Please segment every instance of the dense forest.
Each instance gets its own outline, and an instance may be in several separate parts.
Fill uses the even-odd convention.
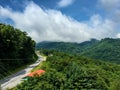
[[[83,50],[90,47],[99,41],[95,39],[91,39],[90,41],[86,41],[81,43],[77,43],[65,42],[54,42],[44,41],[36,44],[36,49],[50,49],[59,51],[68,53],[77,54],[82,53],[80,52],[85,51]]]
[[[120,63],[120,39],[104,38],[106,39],[103,39],[99,41],[100,40],[91,39],[90,41],[86,41],[81,43],[75,43],[59,42],[42,42],[37,44],[36,47],[38,49],[49,49],[56,50],[72,54],[76,54],[85,56],[90,58],[103,60],[108,61],[114,62],[116,63]]]
[[[107,38],[103,39],[99,42],[96,44],[92,46],[90,47],[92,48],[87,49],[80,54],[87,56],[88,57],[90,57],[96,59],[101,59],[102,60],[109,61],[113,62],[120,63],[120,39],[116,39]]]
[[[2,24],[0,24],[0,79],[9,74],[11,73],[9,72],[15,70],[15,69],[25,65],[29,63],[34,62],[37,58],[36,54],[35,53],[35,41],[32,40],[31,37],[27,36],[27,33],[25,32],[20,31],[20,30],[13,27],[13,26]]]
[[[41,52],[45,54],[46,55],[48,55],[47,60],[35,68],[38,69],[42,69],[46,71],[46,73],[39,77],[36,77],[30,78],[26,81],[16,87],[10,90],[120,90],[120,65],[115,64],[97,60],[92,60],[88,58],[82,57],[78,55],[75,55],[58,52],[54,50],[46,50]],[[51,54],[53,55],[50,55]]]

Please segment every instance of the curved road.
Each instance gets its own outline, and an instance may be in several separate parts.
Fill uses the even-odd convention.
[[[0,81],[2,90],[6,90],[8,88],[12,88],[16,86],[16,85],[21,83],[22,82],[21,79],[27,75],[28,74],[29,74],[32,69],[41,63],[41,61],[47,60],[46,59],[46,58],[39,55],[38,54],[39,59],[33,64],[28,66],[27,68],[18,72],[17,73],[10,76]]]

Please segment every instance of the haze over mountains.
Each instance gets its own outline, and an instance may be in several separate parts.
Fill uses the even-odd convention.
[[[91,39],[90,41],[86,41],[81,43],[77,43],[61,42],[41,42],[36,45],[36,48],[47,49],[51,49],[60,51],[69,53],[81,55],[89,57],[94,59],[98,59],[108,61],[119,63],[120,63],[120,39],[119,39],[106,38],[101,40]]]
[[[49,41],[56,40],[71,42],[82,42],[90,39],[91,38],[102,39],[108,37],[113,37],[120,38],[120,17],[119,19],[120,13],[120,0],[90,0],[90,2],[86,0],[51,0],[50,2],[46,0],[21,0],[23,1],[17,0],[1,0],[0,5],[0,22],[10,24],[17,28],[21,29],[23,31],[27,32],[29,36],[31,36],[34,40],[38,42],[47,40]]]

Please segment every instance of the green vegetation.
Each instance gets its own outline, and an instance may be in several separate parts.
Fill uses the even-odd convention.
[[[76,43],[64,42],[41,42],[36,44],[36,49],[49,49],[52,50],[50,49],[59,51],[63,52],[75,54],[78,54],[82,52],[86,49],[98,42],[98,40],[94,39],[89,40],[91,41],[86,41],[82,43],[78,44],[80,43]]]
[[[90,90],[88,89],[95,90],[120,90],[120,65],[118,64],[108,62],[100,61],[100,59],[102,60],[120,63],[120,39],[113,39],[107,38],[100,41],[93,39],[90,40],[92,41],[88,41],[78,44],[80,43],[75,43],[53,42],[43,42],[36,45],[36,48],[42,50],[39,52],[47,56],[47,60],[42,62],[39,66],[33,69],[33,70],[42,69],[46,71],[42,76],[38,77],[30,77],[21,84],[10,90],[42,90],[40,89],[47,90]],[[0,79],[4,77],[10,73],[11,71],[18,70],[18,69],[23,67],[30,63],[34,62],[37,58],[36,54],[35,53],[35,43],[29,36],[28,37],[26,32],[23,32],[9,25],[1,24],[0,25]],[[89,59],[93,58],[98,60]],[[87,56],[87,59],[86,57],[82,56]]]
[[[80,43],[73,43],[57,42],[42,42],[37,44],[36,47],[38,49],[43,49],[56,50],[72,54],[76,54],[85,56],[91,58],[101,60],[109,61],[117,63],[120,63],[120,39],[116,39],[106,38],[104,39],[103,39],[100,41],[93,39],[90,40],[92,41],[86,41],[79,44]]]
[[[10,90],[119,90],[120,88],[120,82],[119,84],[120,78],[120,65],[110,63],[97,60],[92,60],[88,58],[83,57],[76,55],[72,55],[64,53],[57,52],[53,50],[51,51],[46,51],[48,50],[44,51],[43,50],[44,54],[48,55],[47,60],[38,66],[37,69],[42,69],[46,71],[47,72],[43,75],[39,77],[30,78],[26,81],[16,87]],[[51,53],[54,56],[50,56]],[[49,52],[49,56],[48,54]]]
[[[105,38],[107,39],[102,39],[101,41],[96,44],[92,46],[90,46],[92,47],[82,52],[81,54],[91,58],[105,60],[105,61],[109,61],[113,62],[120,63],[120,39],[115,39]]]
[[[35,43],[29,36],[28,37],[26,32],[24,32],[20,31],[20,30],[13,27],[9,25],[1,24],[0,25],[0,79],[12,73],[10,73],[10,72],[15,70],[26,65],[26,64],[30,64],[30,63],[35,61],[37,58],[36,54],[35,53]]]

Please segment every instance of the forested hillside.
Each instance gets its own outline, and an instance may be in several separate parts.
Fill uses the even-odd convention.
[[[91,58],[105,60],[105,61],[109,61],[113,62],[120,63],[120,39],[116,39],[106,38],[107,39],[102,39],[101,41],[96,44],[92,46],[90,47],[92,48],[87,49],[80,54],[83,55],[84,55]]]
[[[82,43],[77,43],[63,42],[46,42],[48,41],[41,42],[36,44],[36,49],[49,49],[56,50],[68,53],[77,54],[81,53],[84,49],[86,49],[90,47],[99,41],[95,39],[91,39],[90,41],[86,41]]]
[[[48,56],[46,61],[44,62],[38,67],[35,69],[42,69],[46,71],[46,73],[39,77],[36,77],[30,78],[26,81],[11,90],[14,90],[52,90],[120,90],[120,67],[119,65],[106,62],[93,60],[83,57],[76,55],[71,55],[54,51],[43,51],[45,55],[47,53],[52,54],[52,56],[50,55]]]
[[[0,25],[0,79],[7,75],[8,74],[9,74],[8,72],[12,71],[18,68],[19,67],[23,66],[27,64],[35,61],[37,57],[35,53],[35,41],[32,40],[31,37],[27,36],[27,33],[25,32],[20,31],[20,30],[13,27],[9,25],[1,24]]]
[[[120,63],[120,39],[105,38],[105,39],[100,40],[100,41],[93,39],[90,41],[88,41],[80,43],[74,43],[58,42],[42,42],[37,44],[36,46],[37,50],[38,48],[41,49],[51,49],[60,51],[69,53],[81,55],[89,57],[94,59],[98,59],[102,60],[109,61],[117,63]]]

